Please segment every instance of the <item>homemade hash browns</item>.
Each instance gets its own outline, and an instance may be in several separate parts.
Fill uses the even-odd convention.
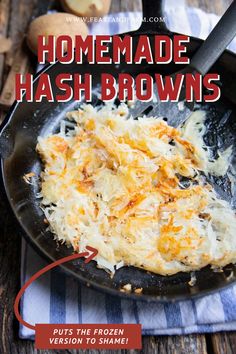
[[[98,252],[96,259],[98,266],[112,272],[125,265],[131,265],[164,275],[169,275],[182,271],[197,270],[209,264],[213,267],[220,267],[236,261],[236,231],[235,214],[228,202],[219,199],[213,189],[206,181],[204,174],[224,175],[228,168],[231,148],[220,154],[218,159],[212,162],[210,158],[210,152],[203,142],[205,114],[201,111],[195,112],[182,128],[176,129],[170,126],[161,118],[140,118],[136,120],[128,117],[128,107],[122,103],[118,108],[109,104],[99,109],[85,104],[77,111],[69,112],[67,116],[69,121],[63,121],[60,133],[38,138],[37,149],[44,163],[44,169],[41,176],[41,193],[43,210],[52,230],[57,239],[73,246],[75,251],[84,251],[87,245],[97,248]]]

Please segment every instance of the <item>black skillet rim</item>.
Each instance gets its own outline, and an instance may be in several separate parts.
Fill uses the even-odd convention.
[[[75,278],[83,284],[94,289],[104,293],[104,292],[114,296],[117,296],[124,299],[136,300],[146,302],[157,302],[161,303],[174,302],[199,298],[212,294],[220,290],[226,289],[236,283],[236,279],[227,282],[226,284],[220,285],[213,289],[204,290],[200,290],[200,293],[190,293],[183,295],[178,295],[168,294],[167,296],[159,295],[156,296],[144,294],[140,294],[121,292],[120,290],[116,289],[109,288],[91,280],[88,280],[82,276],[74,272],[64,264],[59,267],[67,274]],[[36,241],[19,218],[13,205],[11,202],[11,198],[9,192],[5,178],[4,169],[4,160],[1,156],[1,177],[3,184],[4,190],[11,208],[18,223],[23,231],[24,231],[22,235],[25,239],[33,248],[39,255],[49,262],[56,260],[47,253]],[[20,103],[20,102],[15,101],[12,106],[9,110],[4,120],[0,126],[0,136],[4,132],[5,128],[9,125],[14,117],[14,112]],[[53,66],[58,64],[58,60],[53,64],[48,64],[34,76],[33,84],[36,82],[41,74],[49,70]],[[223,55],[226,53],[232,57],[236,60],[236,53],[226,50],[221,54]],[[203,42],[200,38],[191,37],[191,39],[199,43]]]

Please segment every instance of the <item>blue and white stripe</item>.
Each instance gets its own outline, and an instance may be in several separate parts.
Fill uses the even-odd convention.
[[[65,275],[60,269],[55,269],[50,273],[43,276],[29,287],[22,298],[21,307],[21,313],[24,320],[32,324],[39,323],[142,323],[142,330],[144,335],[181,334],[207,332],[212,332],[224,330],[236,330],[236,285],[208,296],[192,300],[181,301],[174,303],[146,303],[138,301],[122,299],[105,294],[84,286],[74,279]],[[45,262],[41,258],[24,240],[22,243],[22,284],[38,270],[45,266]],[[34,339],[34,332],[26,327],[20,326],[20,338]]]
[[[58,269],[42,277],[28,288],[21,301],[21,314],[24,320],[32,324],[37,323],[141,323],[143,335],[185,334],[189,333],[212,332],[227,330],[236,330],[236,286],[196,300],[181,301],[176,303],[160,304],[153,303],[149,304],[142,302],[117,298],[104,294],[83,286],[76,280],[68,277]],[[166,0],[166,8],[165,13],[167,26],[173,31],[190,35],[204,39],[220,18],[213,14],[206,14],[201,9],[186,8],[183,0]],[[138,28],[141,22],[141,13],[120,13],[115,16],[120,19],[126,18],[125,21],[111,22],[111,15],[106,17],[103,21],[92,25],[91,34],[111,34],[124,32]],[[22,253],[21,280],[22,284],[38,270],[45,266],[45,262],[22,240]],[[34,332],[26,327],[20,326],[20,338],[34,339]],[[231,50],[236,51],[236,40],[229,45]]]

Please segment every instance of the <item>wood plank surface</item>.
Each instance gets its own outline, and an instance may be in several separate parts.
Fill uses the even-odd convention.
[[[211,335],[212,348],[215,354],[225,354],[223,353],[231,354],[235,354],[236,352],[236,334],[233,332],[229,332],[225,333],[216,333]]]
[[[10,67],[13,63],[16,51],[18,51],[21,46],[22,41],[24,40],[27,28],[30,21],[32,17],[33,11],[37,5],[37,0],[11,0],[11,14],[8,25],[9,25],[9,29],[8,34],[11,39],[12,37],[13,44],[11,50],[7,54],[5,63]],[[24,52],[24,47],[23,50]]]
[[[29,23],[38,10],[38,0],[11,0],[11,16],[9,16],[8,27],[8,35],[12,40],[12,45],[10,49],[5,56],[5,61],[4,65],[5,73],[5,78],[0,97],[0,105],[3,109],[7,109],[13,104],[15,95],[15,74],[20,73],[24,75],[27,72],[31,72],[34,70],[32,58],[31,54],[27,47],[25,42],[25,38],[27,30]],[[42,6],[42,3],[46,1],[40,1],[40,6]],[[50,5],[50,0],[46,2]]]
[[[40,351],[34,349],[34,343],[30,341],[20,340],[18,336],[18,324],[13,315],[13,303],[20,285],[20,255],[21,235],[16,221],[6,200],[2,187],[0,185],[0,354],[48,354],[65,353],[69,354],[84,353],[91,353],[91,351],[79,351],[75,350],[57,351],[48,350]],[[150,336],[143,337],[143,347],[142,351],[131,350],[131,351],[124,350],[116,351],[94,350],[93,354],[111,354],[115,353],[124,354],[128,353],[133,354],[139,353],[156,354],[204,354],[208,353],[223,354],[232,354],[236,353],[236,333],[218,333],[211,335],[161,336],[158,337]],[[15,53],[19,50],[21,43],[24,38],[27,25],[31,17],[37,14],[38,8],[37,3],[43,10],[43,6],[52,2],[46,0],[0,0],[0,34],[7,36],[11,36],[14,42],[12,50],[6,55],[0,54],[0,87],[2,82],[6,80],[8,72],[12,68],[15,57]],[[232,1],[230,0],[187,0],[188,5],[199,7],[208,12],[214,12],[221,15]],[[141,11],[141,0],[112,0],[111,12],[130,11]],[[0,121],[4,116],[4,112],[0,110]],[[58,7],[58,0],[56,2]]]
[[[8,34],[8,25],[10,13],[10,4],[11,0],[1,0],[0,5],[0,34],[4,36],[5,38]],[[0,90],[1,92],[3,82],[4,72],[3,73],[5,62],[5,54],[0,54]]]
[[[14,55],[13,61],[12,61],[10,70],[8,74],[4,83],[2,91],[0,97],[0,105],[3,109],[6,108],[6,110],[14,103],[15,97],[15,75],[18,74],[25,74],[28,72],[32,71],[31,68],[29,58],[25,52],[20,46]]]

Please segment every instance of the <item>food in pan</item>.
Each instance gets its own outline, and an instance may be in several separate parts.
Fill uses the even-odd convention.
[[[231,147],[218,153],[218,158],[213,160],[211,150],[204,144],[203,137],[206,129],[204,124],[205,116],[203,111],[195,111],[184,125],[177,129],[170,127],[164,119],[155,117],[131,119],[127,105],[122,104],[118,107],[108,104],[97,109],[91,105],[83,105],[79,110],[67,113],[68,120],[62,120],[60,133],[38,137],[37,150],[41,157],[44,165],[41,180],[42,207],[55,238],[73,247],[75,251],[84,251],[87,244],[98,249],[96,260],[98,266],[112,273],[124,265],[130,265],[164,275],[170,275],[182,271],[186,272],[199,269],[207,265],[217,268],[236,261],[236,224],[235,213],[228,202],[220,199],[205,179],[209,174],[219,176],[227,173],[232,151]]]

